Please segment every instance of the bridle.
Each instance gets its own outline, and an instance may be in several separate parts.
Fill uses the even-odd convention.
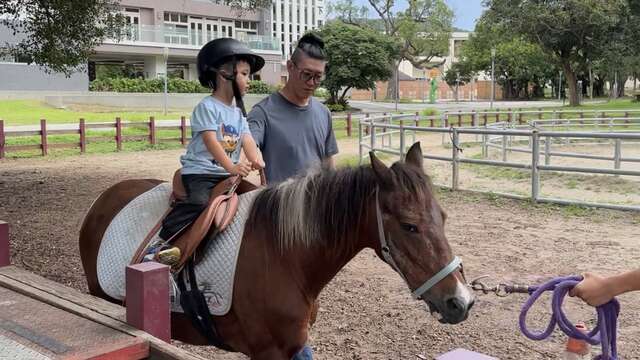
[[[399,268],[393,258],[389,244],[391,239],[387,240],[382,219],[382,213],[379,200],[379,190],[377,187],[375,191],[376,214],[381,250],[384,259],[405,281],[410,288],[411,288],[405,276]],[[462,268],[462,264],[461,259],[457,256],[455,256],[452,261],[437,273],[427,280],[420,286],[411,292],[414,299],[422,299],[422,295],[428,291],[447,276],[459,268]]]

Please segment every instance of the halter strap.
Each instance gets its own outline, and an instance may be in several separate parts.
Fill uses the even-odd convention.
[[[382,218],[379,197],[379,190],[377,187],[375,191],[376,210],[376,214],[378,229],[378,235],[381,247],[381,252],[385,261],[404,279],[405,283],[411,288],[405,276],[397,265],[391,254],[391,250],[389,246],[390,238],[388,242],[385,233]],[[456,255],[451,262],[437,273],[427,280],[420,286],[411,292],[414,299],[421,299],[422,295],[428,291],[434,286],[462,265],[461,259]]]

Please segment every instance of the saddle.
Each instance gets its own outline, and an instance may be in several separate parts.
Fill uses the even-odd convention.
[[[238,206],[238,195],[255,190],[257,186],[243,179],[239,176],[233,176],[221,182],[212,189],[208,205],[195,221],[175,234],[167,241],[180,250],[180,259],[172,270],[179,272],[193,255],[197,264],[201,258],[209,239],[213,238],[219,233],[225,230],[235,216]],[[141,262],[146,253],[149,243],[162,225],[162,221],[170,211],[171,207],[149,233],[136,251],[131,263],[135,264]],[[174,174],[172,182],[172,202],[184,200],[187,196],[181,179],[180,168]],[[260,180],[262,186],[266,185],[265,173],[260,170]],[[195,254],[198,247],[202,250]]]

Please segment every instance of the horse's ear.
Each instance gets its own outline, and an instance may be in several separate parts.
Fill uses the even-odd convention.
[[[415,142],[408,151],[405,158],[405,162],[410,165],[414,166],[421,170],[423,169],[423,157],[421,149],[420,142]]]
[[[378,179],[382,187],[393,187],[393,172],[380,160],[377,157],[373,151],[368,154],[370,154],[370,160],[372,168]]]

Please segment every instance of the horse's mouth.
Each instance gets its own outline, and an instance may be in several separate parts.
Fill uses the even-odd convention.
[[[433,316],[438,322],[443,323],[443,324],[448,322],[444,319],[444,317],[440,312],[438,308],[430,301],[425,301],[426,303],[431,316]]]
[[[437,306],[432,302],[427,300],[426,302],[428,309],[430,313],[439,323],[444,324],[457,324],[467,319],[468,315],[468,312],[465,312],[463,316],[457,315],[447,314],[443,314]]]

